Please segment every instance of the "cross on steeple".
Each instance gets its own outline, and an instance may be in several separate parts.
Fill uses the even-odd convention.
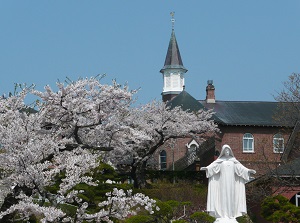
[[[172,30],[174,30],[175,19],[174,18],[175,12],[171,12],[170,14],[172,18],[171,17],[172,26]]]

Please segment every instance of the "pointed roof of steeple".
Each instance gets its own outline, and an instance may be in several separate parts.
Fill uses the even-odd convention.
[[[186,72],[187,70],[183,65],[179,49],[175,35],[174,29],[172,29],[171,37],[169,43],[168,49],[164,65],[160,72],[162,72],[166,69],[175,68],[184,69]]]

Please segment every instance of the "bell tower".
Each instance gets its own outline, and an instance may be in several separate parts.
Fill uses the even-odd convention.
[[[180,53],[175,35],[174,26],[175,21],[174,16],[174,12],[171,12],[172,20],[171,18],[172,26],[172,31],[164,66],[160,71],[162,73],[163,77],[163,86],[162,99],[164,102],[172,100],[175,97],[181,92],[184,90],[184,76],[187,71],[187,70],[183,65]]]

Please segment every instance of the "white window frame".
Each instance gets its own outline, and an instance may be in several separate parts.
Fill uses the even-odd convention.
[[[166,170],[167,168],[167,154],[165,150],[161,150],[163,151],[160,151],[159,156],[159,169],[162,170]],[[164,157],[165,157],[165,162],[162,163],[161,158]],[[165,164],[165,168],[162,168],[162,164],[164,163]],[[162,154],[160,153],[165,152],[165,156],[160,155]]]
[[[300,205],[300,194],[296,194],[295,197],[295,202],[297,207],[299,207]]]
[[[276,153],[283,153],[284,149],[284,139],[282,134],[280,133],[278,133],[274,135],[273,138],[273,152]],[[276,145],[282,145],[282,147],[280,148]]]
[[[252,134],[250,133],[245,133],[243,136],[243,152],[246,153],[254,153],[254,138]],[[245,139],[248,142],[246,143],[245,144]],[[249,143],[251,143],[251,146],[249,146]]]

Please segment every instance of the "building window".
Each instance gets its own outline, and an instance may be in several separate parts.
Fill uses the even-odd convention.
[[[290,202],[298,207],[300,207],[300,192],[296,194],[290,199]]]
[[[194,161],[196,158],[197,146],[196,144],[192,144],[188,150],[188,165],[192,165],[190,164],[194,163]]]
[[[249,133],[245,133],[243,137],[243,152],[254,152],[254,139],[253,135]]]
[[[160,170],[166,170],[167,166],[167,161],[166,163],[167,159],[167,155],[165,150],[162,150],[160,153],[160,160],[159,158],[160,162]]]
[[[296,202],[296,206],[299,207],[300,205],[300,194],[299,193],[295,195]]]
[[[167,88],[167,89],[171,87],[171,79],[170,75],[166,76],[165,77],[165,88]]]
[[[173,75],[171,77],[172,83],[172,87],[175,88],[179,87],[179,80],[180,82],[179,76],[175,73],[170,74]]]
[[[274,153],[283,153],[284,149],[284,139],[282,135],[283,134],[278,133],[274,135],[273,138],[273,149]]]

